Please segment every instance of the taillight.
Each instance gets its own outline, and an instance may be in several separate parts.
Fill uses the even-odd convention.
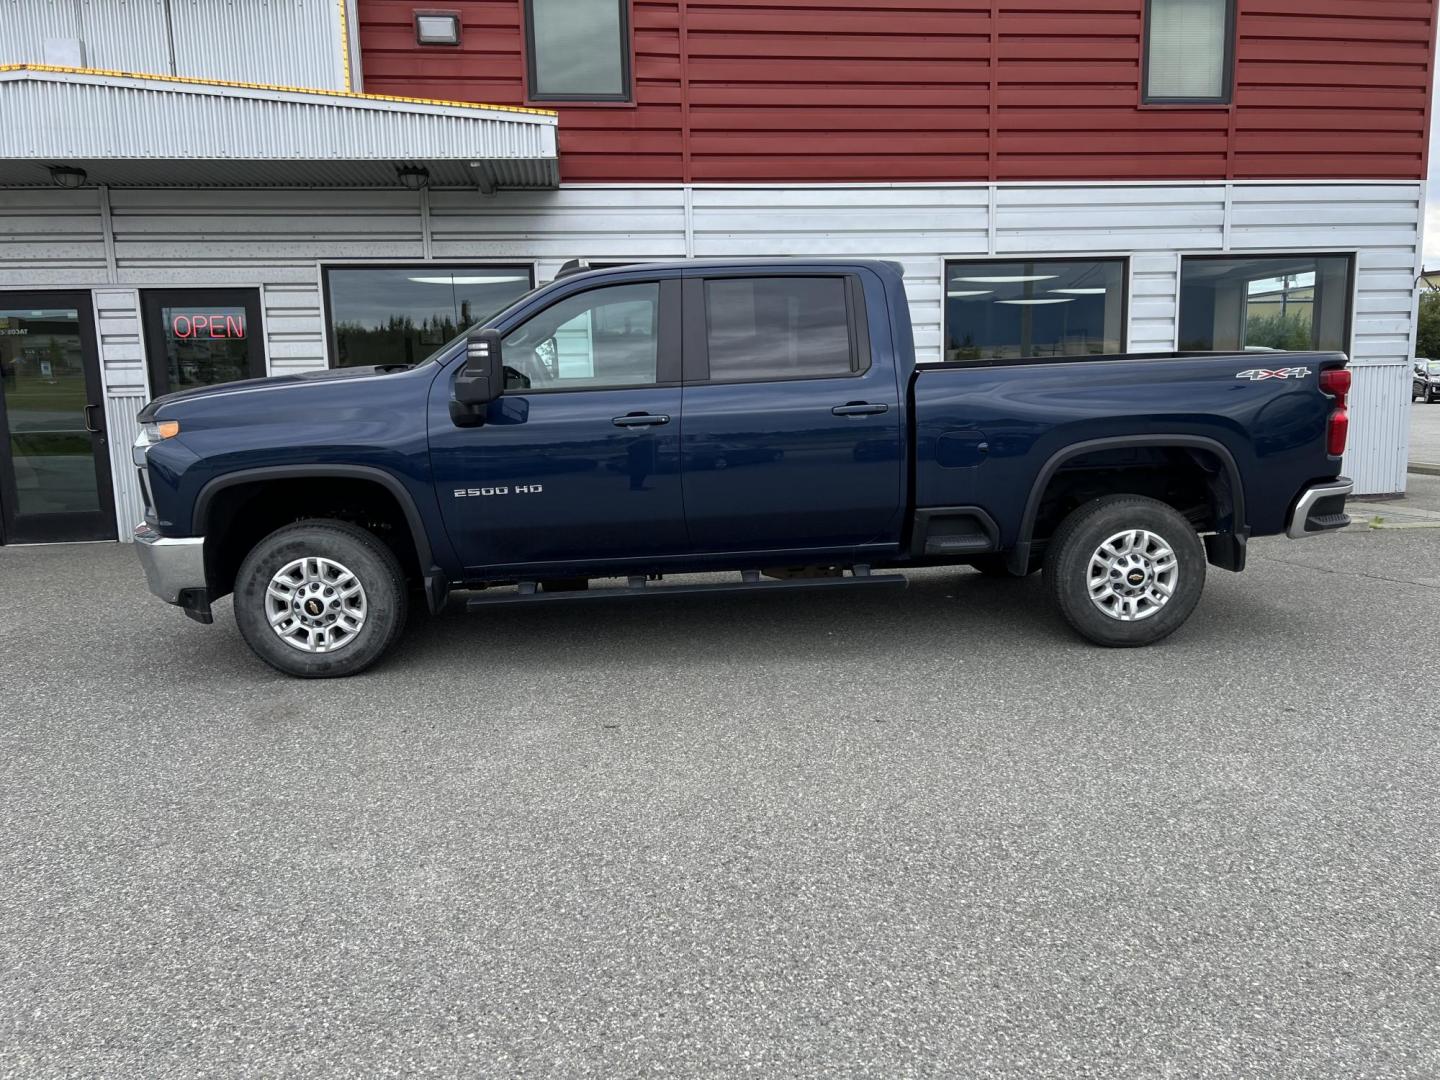
[[[1335,399],[1335,408],[1330,415],[1327,431],[1327,453],[1331,456],[1343,456],[1348,438],[1348,395],[1351,389],[1352,375],[1346,367],[1321,371],[1319,380],[1321,390]]]

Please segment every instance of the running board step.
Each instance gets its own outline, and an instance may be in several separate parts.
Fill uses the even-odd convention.
[[[650,585],[645,576],[632,576],[625,587],[549,592],[540,590],[534,582],[521,582],[518,591],[471,597],[467,603],[467,610],[499,605],[539,603],[573,603],[597,600],[647,598],[725,593],[797,591],[833,589],[878,588],[906,588],[909,580],[901,574],[871,574],[866,567],[852,576],[778,579],[763,579],[758,571],[745,571],[739,582],[668,585]]]

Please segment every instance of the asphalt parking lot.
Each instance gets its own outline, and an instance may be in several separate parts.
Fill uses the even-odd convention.
[[[1428,404],[1417,402],[1411,405],[1411,425],[1409,457],[1411,461],[1440,465],[1440,402]]]
[[[365,677],[323,684],[285,680],[251,658],[224,604],[209,629],[150,599],[130,550],[113,546],[0,549],[0,1076],[480,1076],[1436,1077],[1440,1068],[1440,529],[1354,530],[1320,542],[1257,541],[1244,576],[1214,571],[1197,616],[1167,644],[1135,653],[1098,650],[1073,638],[1043,601],[1040,579],[1000,583],[966,571],[920,571],[903,595],[672,599],[664,603],[450,615],[415,626],[398,655]],[[1440,507],[1440,479],[1412,477],[1416,493]]]

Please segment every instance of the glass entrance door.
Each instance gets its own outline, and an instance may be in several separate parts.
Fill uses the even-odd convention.
[[[0,543],[116,539],[116,532],[108,455],[105,440],[103,398],[90,300],[86,293],[0,293]]]

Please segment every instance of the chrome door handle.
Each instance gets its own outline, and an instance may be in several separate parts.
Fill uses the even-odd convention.
[[[831,413],[837,416],[857,416],[879,414],[887,412],[889,408],[888,404],[883,403],[849,402],[844,405],[833,407]]]
[[[633,413],[622,416],[614,417],[611,422],[618,427],[640,427],[664,425],[670,423],[670,416],[663,414]]]
[[[86,404],[83,410],[85,429],[88,433],[97,434],[103,434],[103,429],[92,424],[91,419],[91,410],[103,407],[97,404]]]

